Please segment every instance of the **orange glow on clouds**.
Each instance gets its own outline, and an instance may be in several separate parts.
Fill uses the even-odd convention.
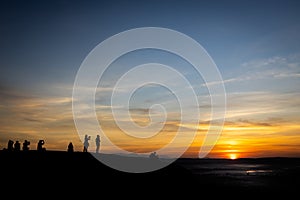
[[[8,139],[23,141],[26,139],[32,142],[31,148],[35,150],[36,142],[40,139],[45,139],[46,142],[45,147],[48,149],[65,151],[69,142],[72,141],[75,147],[75,151],[82,151],[83,146],[77,133],[72,116],[71,103],[71,99],[65,98],[55,99],[28,99],[20,100],[10,107],[5,106],[1,107],[2,111],[6,115],[0,115],[0,132],[2,133],[0,143],[0,149],[6,147]],[[300,126],[296,117],[293,121],[272,119],[263,121],[258,119],[254,120],[231,119],[226,121],[219,138],[208,157],[225,158],[231,158],[234,154],[237,158],[244,157],[292,156],[295,157],[300,157]],[[121,132],[114,122],[112,116],[103,109],[98,118],[103,119],[101,126],[112,142],[121,148],[134,153],[145,153],[157,150],[170,143],[176,134],[179,127],[184,129],[184,133],[179,135],[181,143],[176,144],[174,148],[169,153],[170,157],[179,147],[196,131],[197,133],[191,145],[183,155],[185,157],[197,157],[208,129],[209,129],[209,122],[202,122],[199,124],[179,123],[176,117],[172,116],[172,120],[168,121],[160,133],[146,140],[133,139]],[[101,149],[109,152],[110,148],[108,144],[102,143]],[[138,115],[136,118],[140,120],[145,120]],[[91,140],[91,151],[94,144]]]

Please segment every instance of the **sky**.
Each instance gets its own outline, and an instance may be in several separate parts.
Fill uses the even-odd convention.
[[[162,27],[178,31],[185,34],[201,44],[213,60],[221,74],[226,91],[227,103],[225,123],[220,137],[208,157],[234,158],[239,157],[300,156],[300,11],[300,1],[283,0],[279,1],[234,1],[230,0],[194,1],[161,0],[143,1],[103,1],[81,0],[9,1],[3,0],[0,5],[0,149],[6,148],[8,140],[31,141],[30,149],[35,149],[38,139],[44,139],[47,150],[66,150],[69,142],[73,142],[75,151],[82,151],[83,147],[82,143],[83,135],[78,133],[74,123],[72,109],[72,92],[76,75],[84,60],[97,45],[111,36],[130,29],[144,27]],[[186,132],[179,136],[181,141],[168,151],[166,156],[171,156],[183,146],[190,133],[196,131],[196,135],[192,143],[182,155],[186,157],[193,157],[197,156],[210,123],[213,119],[209,117],[211,112],[210,97],[203,79],[195,74],[189,63],[179,57],[164,51],[145,49],[123,55],[111,64],[97,90],[96,97],[96,106],[97,118],[103,130],[115,145],[131,153],[149,153],[158,149],[170,142],[181,126]],[[141,87],[135,92],[130,102],[130,119],[122,118],[123,121],[132,120],[141,127],[149,125],[151,116],[158,127],[163,116],[162,107],[150,107],[161,103],[167,113],[166,122],[158,135],[145,140],[135,139],[124,134],[115,122],[111,110],[110,97],[114,86],[123,74],[134,66],[154,62],[169,65],[181,72],[190,81],[196,92],[200,106],[199,124],[180,121],[179,103],[173,93],[166,88],[156,85]],[[100,148],[102,152],[115,153],[105,141]],[[121,106],[115,109],[122,116],[128,111]],[[92,134],[90,152],[95,150],[94,138]],[[193,113],[193,108],[186,107],[187,111]]]

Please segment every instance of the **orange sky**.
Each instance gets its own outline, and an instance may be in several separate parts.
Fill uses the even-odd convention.
[[[297,120],[297,115],[289,114],[290,117],[285,119],[279,117],[280,111],[274,109],[269,111],[260,109],[261,113],[251,112],[253,108],[249,107],[243,108],[239,106],[241,110],[236,110],[236,107],[229,104],[224,127],[219,139],[208,157],[215,157],[230,158],[231,154],[241,157],[289,156],[300,157],[300,126]],[[69,142],[72,141],[75,147],[75,151],[82,151],[83,147],[80,138],[84,137],[78,135],[74,125],[70,98],[49,99],[49,98],[42,99],[31,97],[27,99],[17,99],[9,102],[10,106],[1,106],[1,139],[0,147],[5,148],[9,139],[22,141],[26,139],[31,141],[31,149],[36,149],[36,144],[39,139],[45,139],[46,142],[45,147],[49,150],[66,150]],[[124,134],[114,123],[109,114],[100,109],[98,117],[101,122],[104,131],[115,145],[130,152],[141,153],[146,153],[157,150],[165,145],[172,140],[180,126],[184,128],[184,134],[180,135],[182,142],[195,130],[197,131],[194,141],[183,156],[190,157],[197,157],[205,135],[209,126],[208,122],[202,121],[199,126],[192,124],[181,124],[176,121],[171,121],[167,122],[161,132],[153,137],[146,139],[134,139]],[[139,123],[147,123],[148,114],[142,113],[134,113],[139,115]],[[110,146],[102,142],[101,148],[102,152],[110,152]],[[172,156],[172,151],[176,152],[176,146],[181,147],[179,142],[168,152],[168,156]],[[92,135],[90,151],[94,151],[95,147],[94,140],[94,135]],[[290,101],[295,103],[299,101],[298,98]],[[276,96],[272,97],[276,100]],[[278,117],[271,117],[275,115]]]

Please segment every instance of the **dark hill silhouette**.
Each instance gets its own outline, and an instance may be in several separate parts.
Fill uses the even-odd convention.
[[[44,151],[31,150],[27,151],[13,152],[7,151],[0,151],[0,159],[1,161],[0,170],[9,174],[9,178],[4,182],[6,182],[12,185],[16,180],[23,176],[29,177],[26,182],[30,184],[35,184],[36,180],[42,179],[45,182],[62,182],[66,184],[69,182],[71,186],[74,183],[80,184],[87,182],[95,181],[99,180],[99,184],[109,184],[114,180],[114,186],[119,185],[128,185],[128,181],[141,182],[147,183],[156,182],[168,185],[171,179],[187,179],[192,178],[192,173],[188,170],[181,166],[172,164],[160,170],[147,173],[128,173],[119,171],[111,168],[101,163],[90,153],[84,152],[52,151]],[[118,155],[110,155],[100,154],[100,156],[105,156],[111,159],[125,159],[131,162],[136,162],[143,161],[148,158],[125,157]]]
[[[0,153],[0,171],[3,175],[0,182],[4,183],[2,191],[6,188],[24,189],[29,190],[44,190],[51,193],[53,187],[64,192],[85,191],[98,190],[104,192],[115,188],[118,194],[120,189],[130,188],[125,191],[138,190],[142,190],[146,196],[149,193],[153,195],[163,192],[191,194],[212,191],[222,191],[222,194],[227,194],[233,196],[241,193],[249,195],[259,195],[264,194],[273,195],[277,195],[281,194],[290,195],[297,193],[300,185],[300,158],[275,158],[241,159],[232,160],[222,159],[201,159],[181,158],[164,168],[153,172],[143,173],[132,173],[120,172],[105,165],[98,161],[91,153],[81,152],[55,151],[39,151],[35,150],[23,151],[6,151],[2,150]],[[128,157],[117,155],[100,154],[100,156],[106,156],[112,159],[119,159],[128,160],[128,162],[143,162],[151,158]],[[214,192],[209,195],[218,196],[218,192]]]

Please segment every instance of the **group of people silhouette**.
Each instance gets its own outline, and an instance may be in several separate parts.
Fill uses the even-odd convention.
[[[88,152],[89,144],[89,140],[91,140],[91,136],[90,136],[86,134],[84,137],[83,148],[83,152]],[[95,140],[96,146],[96,153],[99,153],[100,148],[100,144],[101,140],[100,139],[100,135],[97,135]],[[74,152],[74,146],[72,142],[71,141],[68,145],[67,152]]]
[[[88,152],[89,145],[89,141],[91,138],[91,136],[85,135],[84,140],[83,147],[84,145],[83,150],[83,152]],[[96,153],[99,153],[100,148],[100,144],[101,140],[100,139],[100,135],[97,135],[95,140],[96,146]]]
[[[21,144],[18,140],[14,142],[13,140],[9,140],[7,145],[7,149],[4,148],[5,150],[10,151],[21,151]],[[89,141],[91,138],[91,136],[85,135],[83,145],[83,152],[88,152],[89,145]],[[46,151],[46,148],[42,146],[45,144],[45,141],[41,139],[41,140],[38,141],[37,146],[37,151]],[[100,148],[100,144],[101,140],[100,139],[100,135],[97,135],[95,139],[96,147],[96,153],[99,153]],[[30,141],[26,140],[23,143],[22,150],[24,151],[28,151],[30,148]],[[74,152],[74,146],[72,142],[68,143],[67,152]]]
[[[11,151],[21,151],[21,144],[18,140],[14,142],[13,140],[9,140],[7,144],[7,148],[4,148],[4,150]],[[86,134],[84,137],[83,148],[83,152],[88,152],[89,144],[89,140],[91,140],[91,136],[90,136]],[[45,144],[45,141],[41,139],[41,140],[38,141],[37,146],[37,151],[44,152],[42,151],[46,151],[46,148],[42,146]],[[100,144],[101,140],[100,139],[100,135],[97,135],[95,139],[96,149],[95,153],[99,153],[100,148]],[[22,148],[23,151],[29,151],[30,147],[30,141],[26,140],[24,140]],[[156,152],[152,152],[151,154],[150,152],[149,158],[153,160],[158,160],[159,158]],[[68,146],[67,147],[67,152],[74,152],[74,146],[72,142],[69,142]]]
[[[152,152],[151,154],[150,152],[149,158],[153,160],[158,160],[159,157],[158,156],[156,152]]]
[[[21,151],[21,144],[18,140],[14,142],[13,140],[9,140],[7,145],[7,149],[4,150],[11,151]],[[46,143],[45,142],[44,140],[39,140],[37,144],[37,151],[47,151],[45,150],[47,149],[42,146]],[[31,148],[29,147],[30,145],[30,141],[26,140],[24,140],[22,148],[23,151],[27,151]]]

